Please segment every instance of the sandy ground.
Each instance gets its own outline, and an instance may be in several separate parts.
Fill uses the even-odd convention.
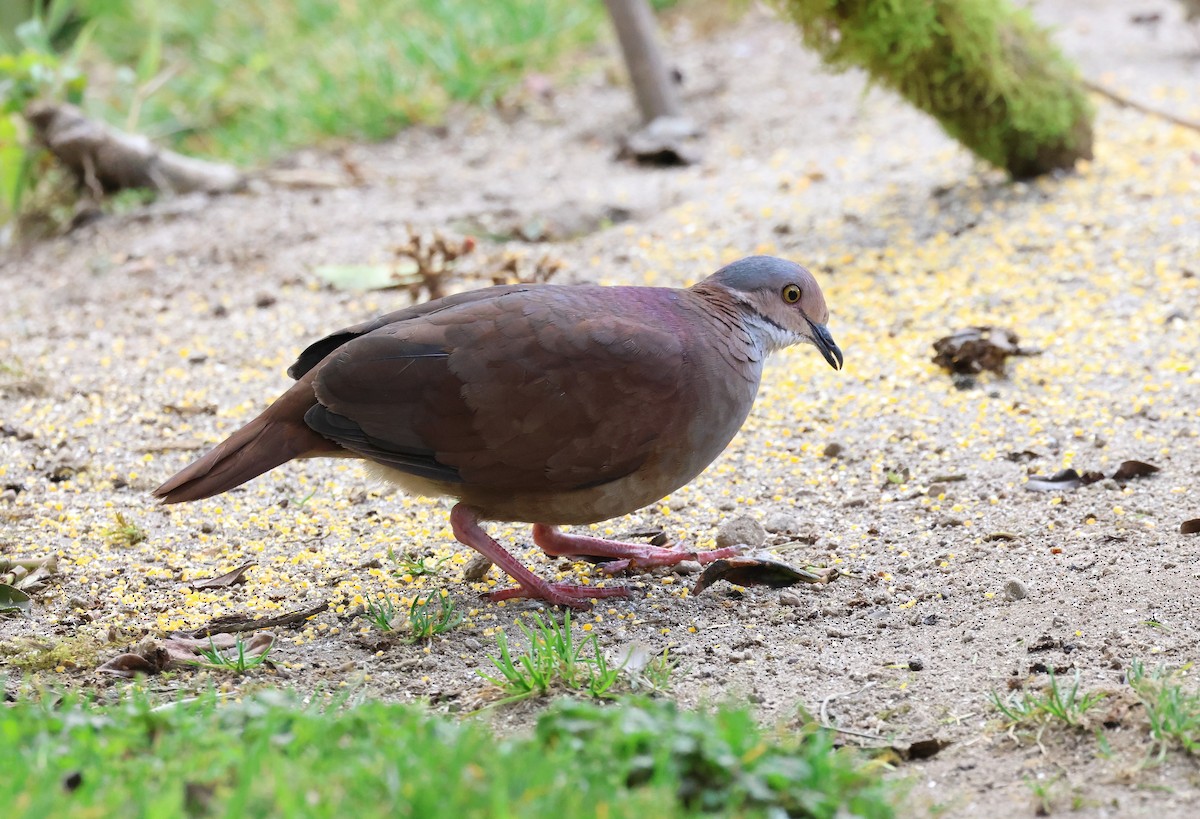
[[[670,695],[690,704],[731,696],[756,702],[766,719],[791,719],[801,707],[839,726],[901,743],[938,736],[952,744],[931,760],[901,765],[912,813],[987,816],[1033,813],[1035,787],[1046,787],[1052,807],[1088,816],[1190,816],[1200,792],[1200,764],[1180,754],[1148,766],[1150,741],[1139,709],[1109,709],[1106,755],[1089,732],[1049,731],[1040,742],[1004,731],[987,697],[1079,671],[1085,689],[1118,689],[1132,660],[1176,668],[1198,659],[1200,538],[1178,533],[1182,520],[1200,517],[1200,370],[1200,134],[1100,100],[1095,160],[1060,178],[1014,185],[976,163],[929,122],[857,75],[826,76],[788,26],[757,10],[715,32],[684,17],[672,26],[671,49],[685,76],[688,111],[706,128],[701,165],[653,171],[614,161],[614,144],[634,123],[627,91],[614,82],[609,48],[583,63],[579,80],[543,94],[536,83],[496,113],[459,112],[445,128],[410,130],[391,143],[296,156],[295,163],[339,172],[350,161],[362,184],[168,200],[0,259],[4,309],[0,315],[0,556],[61,555],[62,576],[37,596],[31,618],[0,620],[5,661],[60,642],[63,663],[26,679],[114,693],[126,684],[93,669],[136,642],[232,613],[273,614],[328,600],[331,608],[300,629],[281,629],[276,672],[251,677],[307,691],[346,684],[389,699],[425,698],[456,711],[477,702],[495,634],[539,607],[482,603],[476,594],[498,582],[463,583],[468,553],[449,536],[448,504],[410,499],[372,482],[361,467],[333,461],[286,466],[222,498],[182,507],[158,508],[148,491],[260,409],[286,386],[285,368],[310,339],[402,304],[398,293],[351,294],[322,287],[316,266],[387,261],[412,227],[481,236],[477,266],[494,266],[502,253],[561,261],[560,281],[683,285],[753,251],[780,254],[809,265],[822,281],[848,367],[835,374],[808,348],[777,356],[744,432],[704,476],[656,506],[599,528],[615,534],[656,526],[678,541],[706,547],[730,520],[747,515],[767,527],[764,546],[795,565],[836,566],[847,574],[822,588],[685,591],[692,579],[667,572],[631,578],[634,595],[578,618],[614,653],[633,641],[680,658]],[[1160,109],[1200,119],[1200,43],[1167,0],[1140,3],[1040,2],[1035,9],[1089,78]],[[411,594],[445,588],[468,615],[465,625],[426,647],[383,643],[352,613],[370,593]],[[972,323],[1009,327],[1044,354],[1010,363],[1008,378],[952,379],[929,361],[934,339]],[[1070,468],[1111,472],[1127,458],[1157,464],[1156,476],[1059,492],[1029,492],[1026,478]],[[522,527],[492,527],[544,576],[590,575],[594,569],[540,557]],[[449,559],[435,577],[399,576],[389,552]],[[194,592],[189,581],[219,574],[253,559],[245,585]],[[119,513],[148,532],[144,543],[121,546],[105,535]],[[190,670],[149,681],[164,696],[208,682]],[[526,725],[535,707],[493,714],[505,728]],[[540,244],[494,239],[519,228],[558,240]],[[1133,11],[1162,12],[1157,30],[1129,23]]]

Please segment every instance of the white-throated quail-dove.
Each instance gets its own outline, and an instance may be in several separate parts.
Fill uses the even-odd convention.
[[[704,563],[733,554],[733,548],[698,552],[560,533],[554,526],[592,523],[620,516],[657,501],[695,478],[725,449],[750,413],[768,353],[798,343],[813,343],[832,367],[840,369],[844,358],[826,327],[828,309],[816,280],[804,267],[778,258],[755,256],[732,263],[691,288],[513,285],[470,291],[411,307],[329,335],[306,348],[288,372],[297,382],[256,418],[154,491],[166,503],[191,501],[223,493],[289,460],[321,456],[361,458],[373,463],[381,475],[412,494],[457,498],[449,520],[456,538],[489,558],[519,585],[489,594],[492,600],[527,597],[582,609],[595,598],[628,594],[626,589],[551,583],[532,573],[481,528],[481,521],[533,522],[533,541],[549,554],[604,558],[610,570],[668,565],[690,558]]]

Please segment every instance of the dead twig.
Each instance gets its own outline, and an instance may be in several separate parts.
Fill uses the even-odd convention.
[[[226,615],[215,619],[208,624],[186,633],[192,638],[207,637],[217,634],[241,633],[294,625],[305,621],[309,618],[327,610],[329,606],[328,601],[322,601],[311,608],[276,616],[246,620],[240,615]]]
[[[39,591],[58,571],[56,554],[48,557],[23,559],[0,558],[0,585],[12,586],[28,593]]]
[[[1200,122],[1159,110],[1143,104],[1092,81],[1084,79],[1083,84],[1088,90],[1101,96],[1121,107],[1131,108],[1144,114],[1164,120],[1179,126],[1200,132]]]
[[[409,238],[405,244],[395,248],[395,255],[401,259],[407,259],[415,268],[411,279],[398,285],[407,289],[416,301],[424,290],[426,299],[433,300],[445,296],[450,274],[460,258],[473,252],[477,246],[474,238],[469,236],[461,239],[447,238],[437,231],[429,238],[409,226]]]
[[[41,558],[13,559],[0,557],[0,573],[8,572],[14,569],[18,569],[32,570],[40,568],[44,568],[51,572],[57,572],[57,555],[52,555],[47,557]]]
[[[839,733],[883,743],[887,741],[884,737],[877,735],[839,727],[833,724],[828,713],[828,705],[835,699],[858,695],[874,686],[876,682],[870,682],[856,690],[831,694],[822,700],[818,711],[820,726],[825,729]]]

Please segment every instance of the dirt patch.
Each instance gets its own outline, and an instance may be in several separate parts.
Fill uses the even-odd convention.
[[[1101,103],[1095,161],[1064,177],[1014,185],[977,165],[927,121],[854,75],[824,76],[788,26],[756,11],[725,31],[701,35],[680,21],[671,42],[686,81],[688,112],[707,129],[701,165],[652,171],[613,160],[620,137],[635,125],[628,95],[599,68],[574,86],[515,100],[502,114],[460,111],[444,129],[413,129],[391,143],[297,156],[294,163],[338,172],[351,161],[361,185],[306,190],[265,188],[234,197],[180,197],[3,259],[4,307],[0,354],[0,552],[7,556],[59,553],[61,579],[36,597],[32,618],[0,620],[6,651],[59,642],[80,647],[78,665],[62,646],[36,680],[103,690],[125,684],[95,673],[95,645],[116,656],[146,635],[163,635],[236,612],[265,617],[329,600],[330,608],[302,629],[278,634],[273,680],[301,690],[354,684],[375,697],[427,699],[454,710],[474,703],[495,633],[535,606],[481,604],[475,595],[497,581],[461,582],[470,555],[450,537],[446,506],[404,497],[372,482],[360,467],[331,461],[288,465],[227,496],[183,507],[156,507],[148,490],[282,392],[291,359],[313,337],[398,306],[396,293],[349,294],[321,287],[317,265],[384,263],[413,228],[476,233],[481,261],[509,253],[562,260],[561,281],[685,285],[752,251],[780,254],[809,265],[823,282],[847,370],[836,374],[808,350],[789,351],[772,362],[753,416],[731,448],[697,481],[656,506],[600,527],[612,534],[653,527],[703,548],[728,519],[749,514],[767,529],[766,549],[792,564],[839,568],[836,582],[784,591],[716,585],[695,598],[684,591],[693,578],[668,572],[630,578],[634,595],[581,618],[612,652],[633,641],[680,658],[671,695],[689,704],[732,696],[756,701],[767,719],[789,718],[800,706],[842,727],[903,743],[937,737],[953,743],[931,760],[906,764],[914,811],[991,816],[1035,809],[1038,784],[1049,784],[1053,805],[1092,815],[1190,816],[1199,769],[1191,757],[1143,767],[1150,740],[1136,717],[1117,721],[1106,757],[1087,733],[1020,742],[1001,731],[987,695],[1080,671],[1085,688],[1118,688],[1131,659],[1180,667],[1199,658],[1195,596],[1200,539],[1179,533],[1180,522],[1200,516],[1200,377],[1194,360],[1200,344],[1200,134]],[[1156,33],[1131,23],[1120,2],[1050,3],[1036,8],[1089,77],[1148,103],[1195,119],[1200,109],[1198,45],[1170,5]],[[462,627],[426,646],[382,640],[352,614],[369,593],[411,594],[445,587],[468,615]],[[934,340],[971,325],[1011,329],[1041,356],[1009,360],[1005,376],[951,376],[932,362]],[[1025,489],[1027,478],[1071,468],[1110,474],[1126,459],[1157,465],[1155,475],[1043,493]],[[589,575],[593,569],[536,555],[523,527],[491,527],[542,575]],[[399,569],[396,556],[449,558],[433,576]],[[194,586],[253,559],[243,584],[201,589]],[[146,532],[137,544],[108,536],[118,512]],[[204,683],[186,671],[149,683],[165,693]],[[517,727],[534,712],[525,705],[496,718]]]

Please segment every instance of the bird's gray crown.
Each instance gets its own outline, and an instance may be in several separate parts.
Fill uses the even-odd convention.
[[[749,293],[757,290],[772,289],[797,281],[806,274],[805,269],[796,263],[776,257],[760,255],[747,257],[734,262],[722,268],[712,275],[710,280],[720,284],[732,290]]]

